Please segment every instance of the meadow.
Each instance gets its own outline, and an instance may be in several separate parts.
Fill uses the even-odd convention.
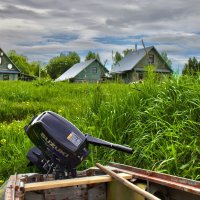
[[[114,83],[92,84],[87,83],[81,84],[55,83],[49,80],[38,80],[33,82],[7,81],[0,82],[0,182],[3,183],[11,174],[18,173],[34,172],[37,169],[27,167],[28,161],[26,158],[26,153],[33,145],[24,132],[24,126],[28,124],[34,115],[39,114],[46,110],[51,110],[61,115],[66,118],[78,127],[81,131],[111,142],[129,146],[133,148],[133,154],[131,155],[100,147],[91,147],[91,154],[83,163],[79,169],[84,169],[88,167],[93,166],[98,162],[105,164],[111,161],[131,165],[137,167],[153,170],[196,180],[200,180],[200,105],[200,77],[190,77],[186,76],[176,77],[167,77],[161,80],[156,77],[153,73],[149,73],[142,83],[132,84]]]

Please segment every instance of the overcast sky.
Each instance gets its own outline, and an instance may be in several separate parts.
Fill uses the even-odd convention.
[[[32,0],[5,0],[0,2],[0,47],[7,52],[13,48],[16,52],[27,56],[30,61],[37,60],[47,63],[50,58],[58,55],[62,52],[75,51],[80,54],[82,61],[89,50],[91,50],[99,53],[102,61],[108,60],[107,65],[108,69],[112,62],[112,50],[121,52],[127,48],[134,48],[137,42],[138,48],[142,48],[141,39],[143,39],[146,46],[154,45],[159,52],[166,51],[175,68],[181,68],[188,59],[194,56],[200,60],[200,0],[156,0],[152,1],[146,0],[102,0],[98,1],[90,0],[53,0],[44,0],[40,1]]]

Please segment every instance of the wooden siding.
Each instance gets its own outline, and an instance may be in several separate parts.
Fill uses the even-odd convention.
[[[4,52],[0,49],[0,80],[4,80],[5,76],[6,78],[7,76],[8,80],[18,80],[18,74],[20,73],[18,69],[16,67],[10,60]],[[12,68],[9,68],[9,63]]]
[[[11,74],[1,73],[0,76],[0,80],[3,80],[3,76],[6,75],[10,76],[9,77],[8,81],[9,80],[18,80],[18,74]]]
[[[168,69],[166,64],[161,58],[159,54],[158,56],[158,53],[153,49],[149,51],[149,54],[154,55],[154,63],[151,63],[157,67],[157,69]],[[141,60],[135,67],[138,68],[144,69],[145,66],[148,66],[149,62],[148,64],[148,60],[146,56],[144,56]]]
[[[126,83],[133,82],[139,80],[138,75],[139,74],[133,71],[126,71],[128,72],[119,75],[120,79],[121,79]]]
[[[131,71],[127,71],[124,73],[120,75],[121,79],[126,83],[135,82],[140,80],[140,75],[141,73],[143,78],[144,76],[145,67],[147,67],[149,65],[148,60],[146,56],[144,56],[136,65]],[[168,70],[169,72],[169,68],[168,68],[166,63],[165,62],[157,52],[153,49],[149,51],[149,54],[154,55],[154,63],[151,64],[156,66],[156,70],[154,71],[161,70]],[[137,68],[137,70],[134,69]]]
[[[96,61],[93,62],[89,65],[75,77],[73,81],[76,82],[85,82],[83,81],[90,82],[96,82],[101,80],[103,75],[104,75],[106,71],[105,70],[101,64],[100,64]]]

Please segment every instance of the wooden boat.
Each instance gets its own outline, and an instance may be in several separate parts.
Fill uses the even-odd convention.
[[[4,187],[4,193],[1,199],[4,200],[73,200],[81,200],[143,200],[146,198],[130,189],[121,183],[115,180],[108,175],[104,173],[97,167],[93,167],[78,173],[77,178],[59,180],[55,180],[53,175],[33,174],[16,174],[11,176]],[[118,176],[125,178],[131,183],[143,190],[148,192],[163,200],[200,200],[200,182],[156,172],[133,167],[116,163],[110,163],[107,167],[118,174]]]

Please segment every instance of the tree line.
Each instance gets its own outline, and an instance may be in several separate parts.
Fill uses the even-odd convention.
[[[21,72],[25,74],[34,76],[38,77],[40,75],[41,78],[48,77],[54,79],[58,77],[75,64],[80,62],[80,57],[76,52],[72,51],[71,51],[66,54],[62,53],[58,56],[51,58],[47,64],[43,64],[43,63],[39,61],[29,62],[27,57],[23,55],[17,54],[16,50],[11,50],[8,52],[8,56]],[[92,59],[98,59],[100,62],[100,58],[99,54],[91,51],[89,51],[85,57],[85,61]]]
[[[198,74],[200,71],[200,61],[198,61],[194,56],[193,58],[189,58],[188,62],[186,63],[182,72],[183,75],[194,75],[192,76],[198,75]]]
[[[65,72],[66,71],[75,64],[80,62],[80,56],[75,51],[71,51],[66,54],[62,53],[58,56],[51,58],[47,64],[45,64],[39,61],[29,62],[27,57],[23,55],[17,54],[18,53],[14,50],[10,50],[8,53],[8,57],[12,60],[22,73],[38,77],[40,74],[40,77],[49,77],[53,79],[55,79]],[[193,58],[189,58],[188,62],[185,65],[183,70],[183,74],[187,74],[194,75],[200,70],[200,61],[199,63],[195,57]],[[116,64],[123,58],[128,54],[134,51],[134,49],[126,49],[121,53],[117,51],[116,52],[112,52],[112,56],[113,64],[112,66]],[[87,55],[85,57],[85,61],[92,59],[98,59],[101,63],[101,59],[99,55],[99,54],[91,51],[88,51]],[[172,63],[170,59],[168,57],[166,52],[161,52],[162,57],[168,65],[172,68]]]

